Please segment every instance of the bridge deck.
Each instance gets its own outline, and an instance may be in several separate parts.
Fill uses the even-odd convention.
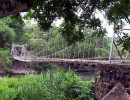
[[[66,59],[52,58],[42,58],[38,57],[34,58],[29,57],[31,58],[21,57],[16,56],[12,58],[16,59],[14,60],[18,60],[24,62],[49,62],[62,63],[62,62],[69,63],[83,64],[90,64],[88,63],[95,64],[99,64],[108,63],[108,61],[104,60],[94,60],[80,59]],[[114,63],[120,63],[117,61],[115,62],[111,62]]]

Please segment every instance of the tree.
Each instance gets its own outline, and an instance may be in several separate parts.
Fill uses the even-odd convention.
[[[2,20],[7,26],[8,24],[8,27],[14,30],[16,34],[15,33],[15,37],[14,42],[16,43],[20,43],[18,44],[23,43],[24,35],[23,37],[24,31],[23,30],[24,24],[21,24],[21,23],[14,20],[10,17],[5,17],[7,18],[3,18]]]
[[[28,18],[28,17],[36,19],[38,22],[38,24],[42,29],[47,30],[51,27],[51,23],[57,18],[64,18],[64,24],[62,27],[63,36],[65,36],[67,40],[71,41],[69,42],[76,42],[78,40],[82,40],[80,39],[83,38],[83,34],[82,30],[87,27],[88,28],[92,29],[98,34],[104,34],[105,31],[104,30],[101,26],[101,21],[95,17],[95,11],[98,10],[105,13],[105,17],[107,18],[110,23],[114,23],[116,24],[115,31],[118,35],[120,31],[121,35],[123,32],[119,29],[122,29],[122,25],[123,25],[122,19],[123,19],[128,23],[130,24],[130,18],[129,20],[130,10],[130,0],[33,0],[32,10],[28,12],[27,16],[23,18]],[[125,42],[119,42],[123,44],[124,48],[130,51],[130,45],[127,45],[126,42],[129,41],[129,37],[130,36],[125,34],[128,38],[124,40],[123,39],[125,38],[121,38],[121,41],[125,41]],[[71,40],[68,39],[68,37],[75,35],[76,33],[76,37],[72,38],[69,38],[73,40]],[[26,1],[22,0],[24,1],[24,3],[28,4],[31,0]],[[80,11],[80,15],[76,14]],[[74,41],[75,38],[76,40],[76,41]],[[20,0],[19,0],[20,2],[22,1]]]
[[[34,0],[33,4],[32,9],[27,15],[30,17],[35,18],[38,22],[39,25],[42,29],[47,30],[51,27],[51,23],[57,18],[64,18],[64,25],[62,25],[62,34],[66,39],[66,40],[70,42],[69,44],[73,42],[75,42],[82,39],[83,38],[83,34],[82,30],[86,27],[92,29],[98,34],[104,34],[105,31],[104,30],[101,26],[101,21],[95,17],[95,11],[97,10],[105,12],[105,16],[108,20],[111,23],[115,23],[116,25],[115,29],[115,33],[120,34],[118,33],[123,34],[122,27],[123,23],[122,19],[123,19],[128,23],[130,24],[130,18],[129,20],[130,10],[130,0],[49,0],[51,1],[45,0]],[[125,49],[129,51],[130,51],[130,46],[127,41],[129,41],[129,35],[125,34],[124,34],[126,38],[122,38],[119,40],[124,42],[118,42],[123,44],[124,48]],[[79,10],[81,11],[79,17],[77,13]],[[74,38],[69,38],[72,37]]]
[[[4,22],[0,21],[0,48],[5,48],[6,49],[10,48],[15,38],[15,34],[14,30],[8,27]]]
[[[7,71],[8,67],[10,67],[12,64],[12,60],[11,59],[12,55],[9,50],[0,50],[0,66],[5,67]]]

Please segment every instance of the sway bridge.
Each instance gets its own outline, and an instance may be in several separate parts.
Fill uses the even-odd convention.
[[[54,62],[59,63],[63,62],[68,63],[85,64],[89,64],[107,63],[115,63],[126,62],[130,62],[129,53],[127,52],[123,52],[123,56],[120,50],[120,47],[122,46],[117,47],[116,41],[114,39],[114,34],[112,38],[104,37],[92,36],[92,34],[88,34],[90,35],[86,35],[85,40],[81,42],[76,42],[78,43],[68,46],[66,45],[64,40],[61,40],[57,38],[51,42],[54,42],[52,43],[46,44],[43,48],[43,49],[38,52],[34,54],[29,53],[24,46],[25,45],[17,45],[13,44],[12,47],[11,52],[13,55],[13,59],[23,62]]]

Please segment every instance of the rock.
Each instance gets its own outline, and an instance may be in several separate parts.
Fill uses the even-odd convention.
[[[111,91],[102,98],[102,100],[130,100],[130,96],[126,91],[126,90],[122,84],[120,83],[118,83]]]

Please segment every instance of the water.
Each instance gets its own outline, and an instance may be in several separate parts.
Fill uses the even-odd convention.
[[[77,73],[81,78],[83,81],[95,81],[95,72],[77,72]],[[3,76],[12,77],[16,77],[25,76],[22,74],[0,74],[0,77],[5,77]]]
[[[81,78],[83,81],[95,81],[95,73],[93,72],[90,73],[86,72],[81,72],[83,73],[78,73],[78,74]]]

